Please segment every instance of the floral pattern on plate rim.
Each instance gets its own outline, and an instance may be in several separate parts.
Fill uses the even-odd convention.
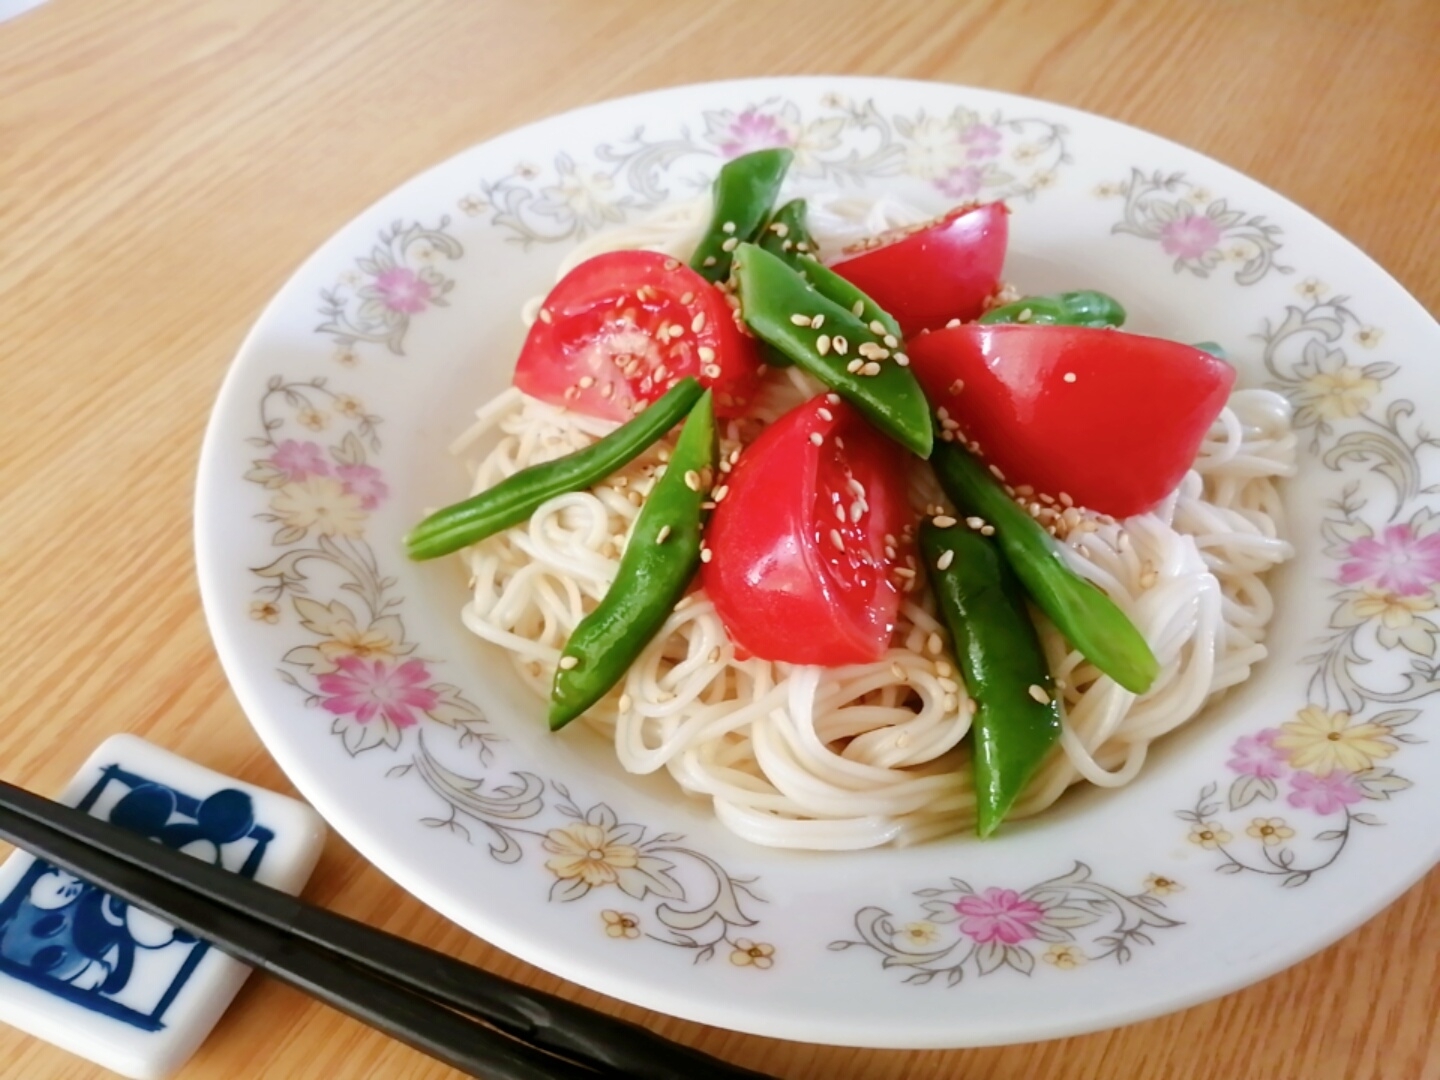
[[[945,113],[884,114],[872,101],[856,102],[832,93],[812,115],[792,101],[771,97],[740,108],[704,111],[698,133],[686,125],[668,135],[648,135],[643,125],[622,140],[599,144],[586,160],[561,152],[547,165],[521,161],[505,176],[481,181],[477,190],[459,199],[459,209],[471,216],[484,216],[522,245],[578,240],[676,197],[698,195],[708,190],[717,164],[760,148],[789,147],[796,153],[789,174],[795,178],[840,184],[871,178],[906,176],[921,179],[942,197],[956,201],[1032,198],[1056,182],[1060,168],[1071,162],[1064,126],[1034,117],[1017,117],[957,107]]]
[[[364,535],[368,515],[389,493],[378,466],[380,419],[320,378],[291,383],[277,377],[267,384],[249,480],[270,492],[260,520],[278,526],[271,541],[286,552],[261,568],[251,616],[277,625],[290,607],[307,639],[284,654],[280,676],[332,715],[332,729],[351,756],[380,749],[403,756],[386,775],[417,775],[445,808],[423,823],[470,840],[473,827],[488,831],[490,857],[513,865],[535,846],[545,854],[552,901],[571,902],[608,888],[646,906],[646,913],[599,907],[596,928],[619,942],[647,937],[692,951],[696,963],[726,952],[731,964],[764,970],[774,964],[774,947],[739,934],[754,926],[755,879],[737,878],[677,836],[621,820],[604,802],[583,806],[560,782],[494,768],[503,741],[457,687],[437,681],[397,614],[396,579],[384,574]],[[1394,363],[1351,364],[1344,340],[1372,349],[1383,337],[1312,277],[1297,286],[1303,301],[1259,334],[1272,384],[1296,404],[1296,425],[1332,472],[1367,464],[1397,492],[1390,518],[1378,525],[1357,480],[1346,485],[1325,523],[1326,553],[1340,561],[1335,612],[1309,687],[1311,700],[1294,718],[1236,740],[1227,767],[1235,776],[1222,798],[1214,781],[1180,817],[1190,823],[1189,840],[1220,855],[1219,871],[1270,873],[1295,886],[1339,858],[1354,825],[1375,826],[1379,819],[1351,808],[1362,799],[1382,801],[1411,784],[1384,762],[1418,737],[1403,730],[1419,710],[1387,709],[1361,719],[1367,706],[1415,700],[1440,688],[1433,612],[1440,583],[1440,518],[1421,505],[1421,453],[1440,444],[1412,421],[1414,403],[1398,399],[1376,416],[1374,403]],[[782,99],[703,114],[703,133],[649,141],[641,127],[626,141],[598,145],[591,166],[559,154],[550,173],[528,163],[458,200],[464,213],[489,219],[522,244],[574,240],[674,196],[664,179],[689,192],[704,190],[708,177],[669,175],[685,158],[725,159],[763,146],[792,146],[798,175],[833,180],[916,175],[947,197],[1033,198],[1070,159],[1062,125],[956,109],[947,114],[883,117],[875,107],[831,95],[814,118]],[[926,916],[901,925],[884,908],[866,907],[854,919],[860,939],[831,942],[833,951],[862,946],[883,954],[882,967],[909,967],[908,983],[958,982],[1007,968],[1029,974],[1037,960],[1064,971],[1101,957],[1123,963],[1158,930],[1183,925],[1164,913],[1163,897],[1182,890],[1179,881],[1152,874],[1137,893],[1105,886],[1078,860],[1069,872],[1021,891],[991,885],[979,890],[960,878],[916,892]],[[464,254],[443,217],[435,230],[396,222],[321,301],[338,360],[354,363],[356,342],[378,343],[401,355],[411,317],[444,302],[453,284],[430,263]],[[1125,219],[1111,229],[1157,240],[1182,269],[1203,277],[1228,255],[1241,285],[1292,269],[1275,263],[1279,227],[1234,211],[1177,173],[1134,169],[1126,185],[1104,185],[1098,194],[1126,196]],[[1299,821],[1253,807],[1279,801],[1281,780],[1289,784],[1286,806],[1324,819],[1341,813],[1344,824],[1301,839],[1330,848],[1320,863],[1296,856]],[[1402,690],[1384,690],[1356,676],[1377,651],[1401,651],[1414,657]],[[443,765],[426,742],[445,735],[474,761],[470,777]],[[997,165],[1007,138],[1009,161],[1038,168],[1022,180]],[[1237,832],[1254,842],[1255,858],[1237,854]],[[326,574],[327,599],[315,598],[317,567]],[[1199,205],[1213,228],[1193,228]],[[688,898],[706,890],[716,899],[698,906]],[[1215,819],[1244,810],[1249,824]],[[842,136],[869,140],[863,148],[843,146]]]
[[[1184,172],[1144,171],[1134,167],[1127,182],[1099,184],[1094,193],[1100,198],[1123,197],[1122,220],[1111,227],[1111,232],[1158,241],[1163,252],[1175,257],[1173,270],[1205,278],[1223,262],[1238,264],[1233,280],[1240,285],[1253,285],[1272,271],[1288,275],[1294,268],[1276,262],[1282,229],[1263,217],[1232,208],[1227,200],[1186,178]]]

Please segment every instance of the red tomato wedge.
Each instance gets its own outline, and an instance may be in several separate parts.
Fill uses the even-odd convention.
[[[928,223],[881,235],[845,249],[844,255],[830,267],[870,296],[897,320],[907,338],[926,329],[942,328],[950,319],[972,320],[984,312],[986,301],[998,291],[1008,238],[1008,208],[1002,203],[961,206]]]
[[[944,428],[952,420],[966,439],[979,443],[979,455],[1001,471],[1009,485],[1027,484],[1055,498],[1064,493],[1079,505],[1120,518],[1147,511],[1175,489],[1191,465],[1205,434],[1226,403],[1236,371],[1213,355],[1181,343],[1113,330],[1076,327],[972,324],[928,333],[907,342],[912,366]]]
[[[660,253],[638,250],[603,253],[583,262],[566,275],[547,296],[522,348],[512,382],[530,396],[595,417],[626,421],[683,377],[693,375],[714,391],[716,413],[723,418],[742,414],[761,379],[761,362],[755,341],[742,330],[724,293],[676,259]]]
[[[768,660],[831,666],[874,661],[887,650],[902,598],[893,573],[905,553],[901,538],[912,517],[906,496],[905,452],[869,426],[860,413],[834,395],[822,395],[780,417],[747,448],[723,482],[728,489],[712,514],[705,537],[711,558],[702,565],[701,580],[731,638],[741,650]]]

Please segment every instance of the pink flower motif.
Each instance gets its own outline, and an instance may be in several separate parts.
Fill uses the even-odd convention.
[[[719,146],[727,158],[733,158],[761,149],[792,146],[793,136],[771,116],[749,107],[736,116],[723,134]]]
[[[1000,131],[992,126],[984,124],[974,124],[961,137],[961,142],[968,145],[967,158],[971,160],[979,160],[997,155],[1002,139]]]
[[[967,199],[977,194],[984,184],[985,174],[981,168],[974,166],[967,166],[953,169],[933,182],[935,187],[943,194],[953,199]]]
[[[389,494],[388,487],[383,481],[381,471],[369,465],[347,465],[337,468],[336,473],[346,491],[361,498],[362,509],[374,510]]]
[[[1281,777],[1288,771],[1284,754],[1275,748],[1274,740],[1280,733],[1278,729],[1267,728],[1252,736],[1241,736],[1232,747],[1233,756],[1226,764],[1236,773],[1260,778],[1273,779]]]
[[[1292,790],[1287,801],[1297,808],[1310,809],[1319,814],[1326,815],[1339,811],[1346,806],[1360,801],[1365,797],[1353,782],[1351,774],[1336,769],[1324,776],[1317,776],[1308,772],[1297,772],[1291,777]]]
[[[338,671],[318,676],[320,692],[325,695],[324,706],[337,716],[352,715],[357,723],[365,724],[379,715],[399,729],[413,726],[420,718],[415,714],[426,712],[436,707],[439,701],[438,693],[424,685],[430,677],[424,662],[412,659],[392,668],[385,660],[366,661],[356,656],[346,656],[337,661]]]
[[[375,278],[375,286],[385,306],[398,313],[415,314],[425,310],[432,294],[431,286],[408,267],[397,267],[384,271]]]
[[[1362,538],[1351,543],[1348,550],[1352,560],[1341,567],[1340,582],[1351,584],[1371,578],[1379,588],[1403,596],[1418,596],[1427,593],[1440,579],[1440,532],[1417,538],[1411,525],[1393,525],[1386,528],[1380,538]]]
[[[1160,234],[1162,250],[1183,259],[1201,257],[1216,246],[1221,238],[1221,229],[1208,215],[1187,213],[1173,219],[1164,226]]]
[[[997,939],[1008,946],[1035,937],[1032,925],[1043,918],[1044,910],[1033,901],[1021,897],[1016,891],[991,887],[982,894],[967,896],[956,902],[955,908],[963,917],[960,926],[961,931],[980,944]]]
[[[330,474],[330,466],[320,446],[313,442],[287,439],[281,442],[269,459],[271,464],[285,473],[286,482],[292,483],[301,482],[312,476],[326,476]]]

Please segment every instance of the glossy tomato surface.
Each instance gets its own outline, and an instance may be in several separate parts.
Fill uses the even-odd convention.
[[[598,417],[625,421],[683,377],[691,374],[713,389],[717,415],[725,417],[741,415],[760,382],[761,368],[756,343],[739,326],[725,294],[673,257],[651,251],[618,251],[597,255],[574,268],[551,290],[525,340],[513,379],[515,386],[536,398]]]
[[[1002,202],[957,208],[932,222],[879,236],[848,248],[831,268],[873,298],[880,306],[896,318],[907,338],[923,330],[941,328],[951,319],[971,320],[985,311],[985,302],[999,290],[1008,237],[1008,209]]]
[[[911,517],[906,495],[905,452],[868,425],[861,415],[834,395],[822,395],[780,417],[747,448],[723,482],[729,488],[711,516],[706,541],[712,555],[702,568],[701,580],[731,638],[742,651],[769,660],[832,666],[878,660],[890,642],[902,596],[893,572],[906,553],[902,537]]]
[[[1010,485],[1027,484],[1058,499],[1063,492],[1076,503],[1119,518],[1149,510],[1179,485],[1208,429],[1225,404],[1235,378],[1234,369],[1211,354],[1180,343],[1113,330],[1076,327],[972,324],[919,335],[907,345],[913,368],[945,428],[947,419],[958,424],[965,438],[979,443],[979,456],[999,468]]]

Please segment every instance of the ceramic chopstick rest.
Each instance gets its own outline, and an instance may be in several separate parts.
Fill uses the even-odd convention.
[[[202,1043],[242,985],[249,968],[147,914],[25,852],[16,852],[0,869],[0,1020],[136,1080],[157,1080],[174,1074]],[[104,741],[58,799],[175,848],[293,894],[302,889],[317,861],[326,831],[319,816],[302,802],[228,778],[128,734]]]

